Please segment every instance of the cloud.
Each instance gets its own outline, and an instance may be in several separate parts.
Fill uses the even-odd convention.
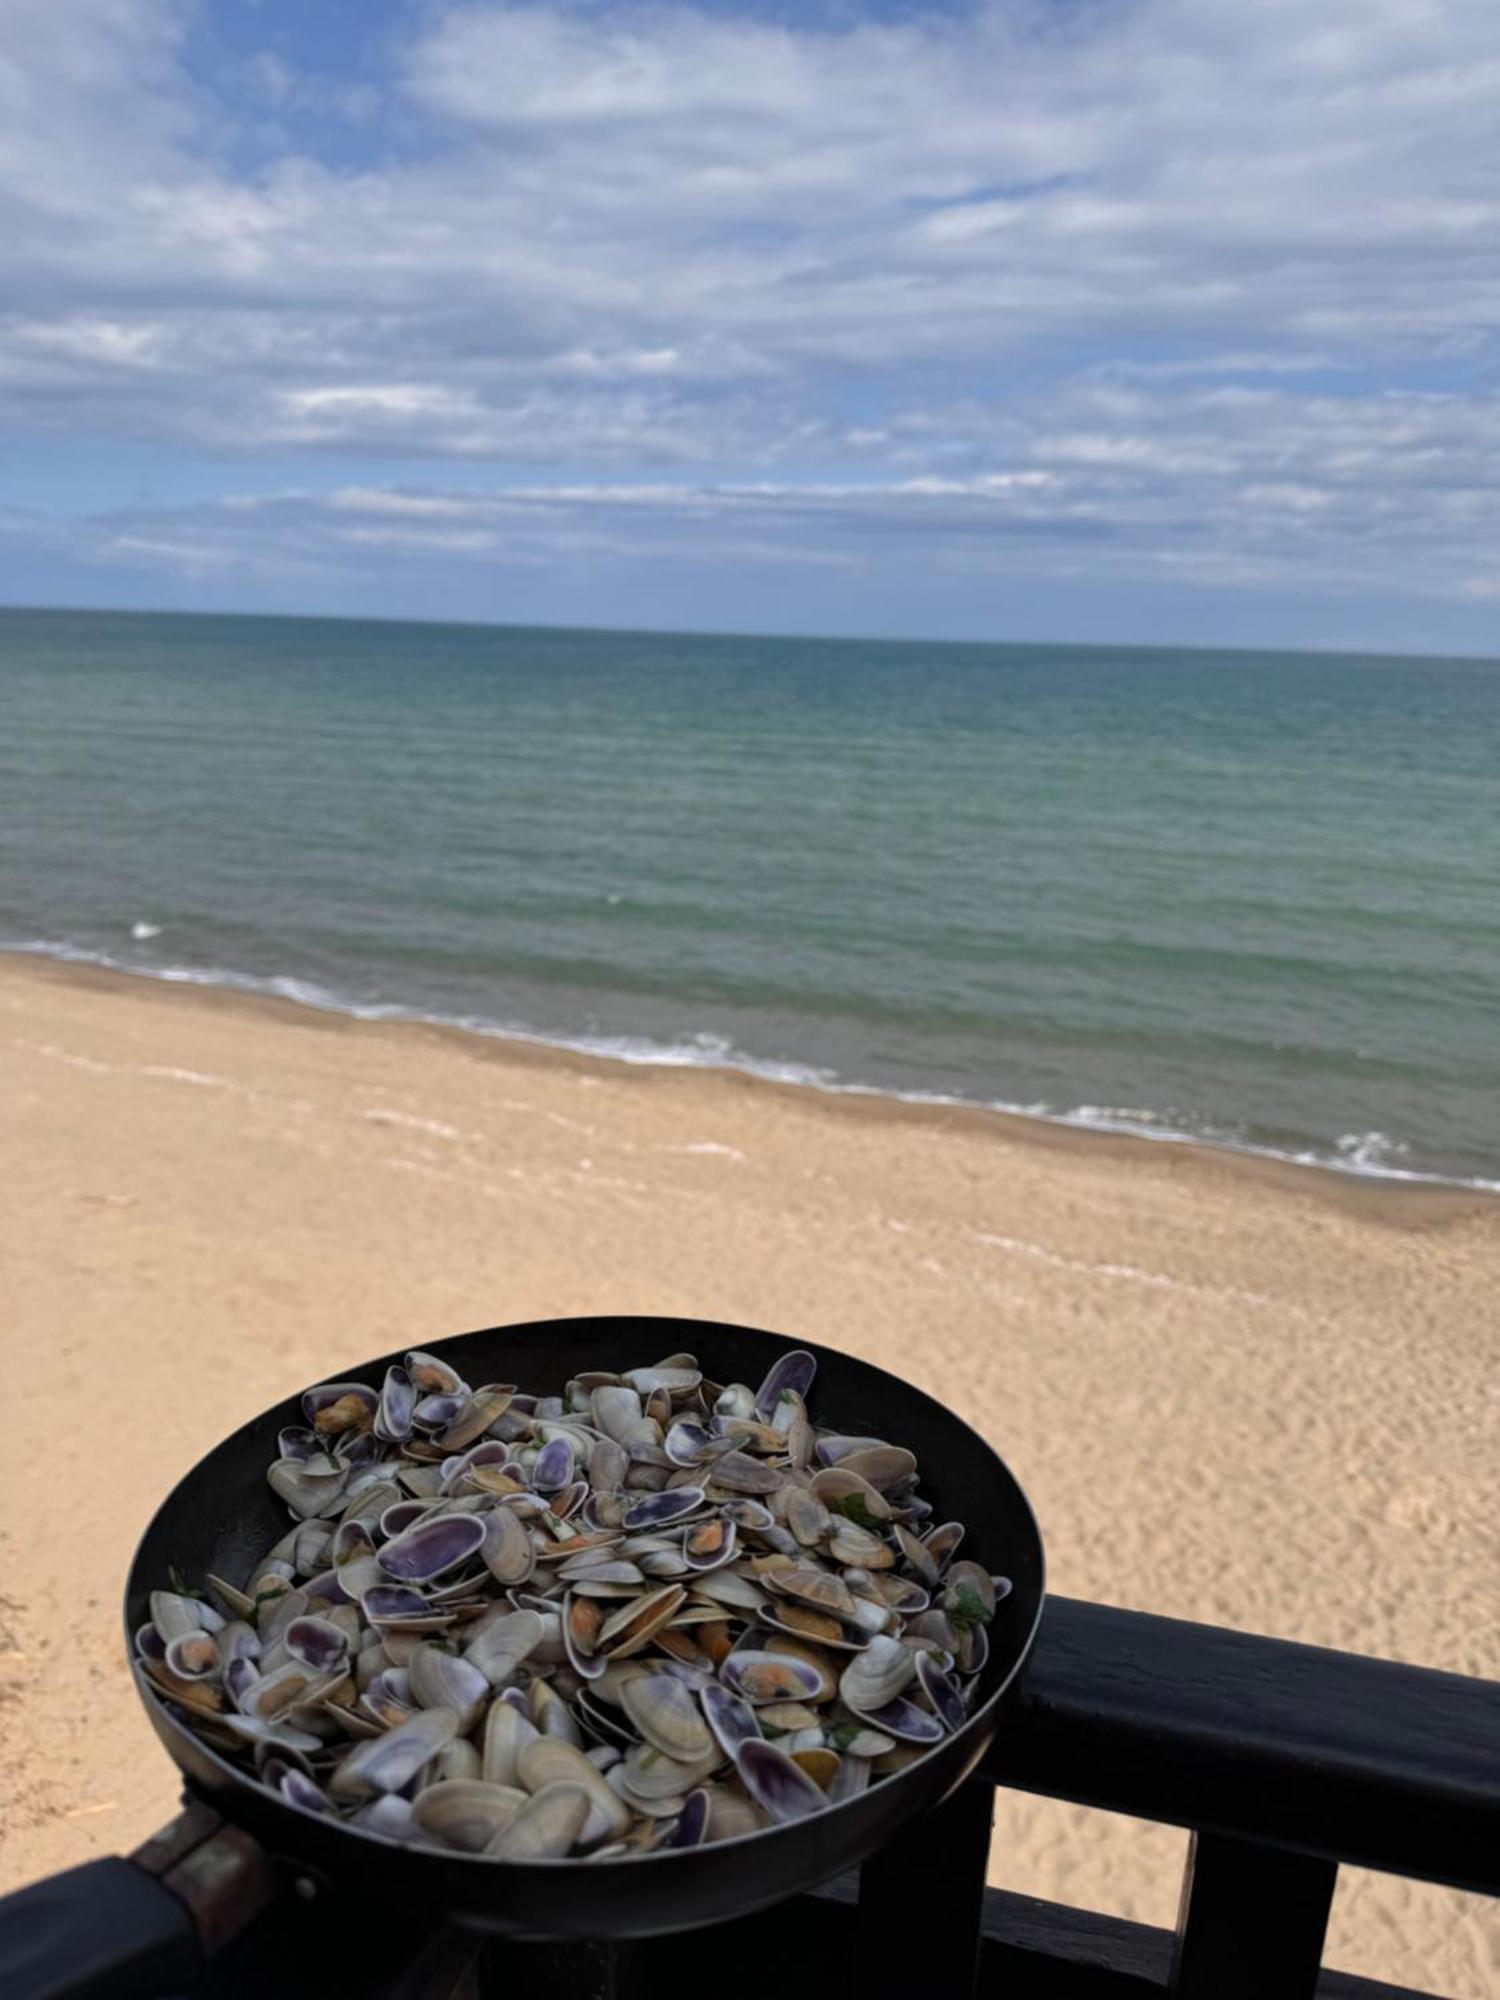
[[[1493,551],[1500,538],[1500,399],[1421,393],[1307,397],[1279,388],[1090,383],[1063,388],[1023,417],[971,408],[893,415],[887,442],[892,457],[913,437],[918,469],[837,477],[536,479],[449,488],[369,482],[233,498],[196,507],[113,510],[67,524],[16,515],[7,531],[14,547],[34,535],[86,562],[135,568],[148,561],[185,576],[377,578],[381,586],[438,581],[430,605],[440,606],[443,569],[500,576],[513,568],[569,571],[585,553],[596,577],[732,571],[769,580],[789,566],[842,580],[841,589],[907,572],[914,590],[929,592],[944,579],[1068,582],[1086,587],[1143,580],[1201,591],[1403,594],[1419,600],[1485,601],[1493,592]],[[931,438],[951,433],[985,461],[930,470]]]
[[[360,46],[344,79],[315,74],[283,50],[201,60],[205,15],[179,0],[9,0],[0,65],[0,214],[10,311],[0,316],[0,419],[14,434],[129,444],[223,460],[300,457],[328,491],[361,490],[361,459],[427,467],[408,507],[457,505],[433,467],[443,459],[516,492],[533,475],[575,482],[574,498],[528,501],[527,560],[547,561],[542,518],[625,548],[645,515],[756,523],[762,551],[782,548],[790,520],[817,523],[803,561],[886,550],[896,522],[925,551],[952,535],[954,562],[1006,564],[1014,540],[1072,562],[1083,542],[1145,575],[1343,579],[1377,554],[1417,591],[1474,592],[1493,528],[1494,329],[1500,318],[1500,190],[1491,136],[1500,47],[1492,0],[1137,0],[1132,6],[1000,4],[874,19],[843,8],[782,15],[679,5],[432,6]],[[509,557],[429,513],[423,543],[315,538],[320,561],[379,546],[463,561]],[[203,532],[244,562],[268,531],[264,510],[219,509]],[[160,524],[125,531],[167,565],[179,535]],[[348,517],[347,501],[299,501],[318,524]]]

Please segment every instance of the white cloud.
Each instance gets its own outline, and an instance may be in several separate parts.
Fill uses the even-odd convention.
[[[878,22],[844,11],[776,20],[678,5],[434,6],[387,53],[386,90],[305,77],[267,51],[246,60],[238,89],[187,70],[187,0],[8,0],[0,64],[0,216],[11,317],[0,319],[0,417],[11,427],[220,453],[338,457],[348,495],[360,454],[480,462],[497,486],[544,471],[575,489],[523,504],[578,533],[656,512],[817,521],[832,560],[886,518],[976,556],[975,520],[1054,536],[1063,562],[1084,532],[1140,571],[1343,577],[1378,552],[1418,589],[1472,592],[1495,518],[1488,454],[1500,440],[1485,379],[1500,311],[1500,179],[1493,144],[1500,33],[1492,0],[1146,0],[1116,8],[1006,4]],[[299,106],[352,120],[365,139],[343,150],[285,136]],[[458,523],[453,495],[390,492],[366,511]],[[449,539],[426,545],[460,557],[493,553]],[[242,536],[265,532],[265,510],[248,509]]]

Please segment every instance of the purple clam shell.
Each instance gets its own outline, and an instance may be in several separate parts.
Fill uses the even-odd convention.
[[[699,1788],[688,1795],[681,1811],[664,1845],[673,1848],[701,1845],[707,1831],[709,1820],[709,1798],[706,1791]]]
[[[664,1452],[677,1466],[688,1467],[696,1465],[713,1446],[714,1440],[708,1431],[701,1425],[686,1419],[679,1419],[669,1428],[664,1441]]]
[[[373,1625],[388,1623],[397,1624],[431,1620],[441,1614],[421,1593],[405,1585],[394,1584],[375,1587],[363,1593],[360,1601],[366,1620]]]
[[[769,1660],[800,1683],[803,1699],[809,1699],[818,1693],[824,1684],[823,1677],[815,1666],[794,1656],[764,1653],[747,1647],[741,1647],[724,1658],[719,1670],[722,1681],[734,1693],[748,1700],[742,1678],[744,1673]],[[779,1700],[796,1700],[797,1696],[783,1694],[773,1698]],[[762,1700],[774,1699],[768,1696]]]
[[[301,1663],[321,1673],[329,1673],[343,1667],[347,1661],[349,1648],[347,1637],[338,1627],[319,1617],[305,1616],[291,1620],[282,1636],[288,1652]]]
[[[965,1723],[967,1715],[960,1689],[929,1652],[923,1651],[917,1657],[917,1678],[938,1717],[950,1732],[957,1732]]]
[[[225,1669],[223,1679],[226,1690],[237,1709],[242,1708],[245,1697],[259,1676],[256,1666],[248,1658],[240,1657],[230,1661]]]
[[[161,1637],[154,1624],[148,1620],[145,1624],[138,1628],[135,1634],[135,1645],[138,1653],[143,1657],[158,1661],[164,1660],[166,1651],[166,1643]]]
[[[375,1552],[375,1544],[368,1525],[361,1521],[353,1519],[339,1523],[329,1545],[329,1560],[336,1566],[371,1555]]]
[[[321,1572],[302,1586],[310,1602],[330,1607],[351,1603],[355,1601],[344,1588],[336,1570],[331,1569]]]
[[[335,1455],[353,1471],[362,1469],[372,1464],[380,1457],[383,1447],[381,1441],[372,1430],[344,1434],[338,1442]]]
[[[482,1516],[470,1513],[444,1515],[416,1523],[379,1550],[379,1562],[385,1573],[402,1582],[419,1583],[436,1578],[475,1555],[485,1540],[486,1530]]]
[[[413,1526],[431,1511],[433,1503],[430,1499],[414,1498],[393,1503],[380,1515],[378,1524],[381,1534],[390,1539],[398,1537]],[[374,1546],[372,1541],[370,1553]]]
[[[560,1436],[549,1441],[538,1454],[532,1466],[531,1483],[537,1492],[552,1493],[560,1491],[572,1482],[575,1451],[569,1438]]]
[[[930,1744],[940,1741],[946,1733],[943,1724],[933,1715],[901,1696],[879,1708],[860,1711],[861,1719],[880,1732],[907,1742]]]
[[[413,1408],[413,1423],[416,1428],[429,1432],[444,1429],[460,1415],[468,1400],[467,1393],[434,1392],[423,1397]]]
[[[288,1768],[281,1776],[278,1787],[282,1797],[292,1804],[306,1810],[318,1813],[327,1813],[330,1809],[329,1802],[320,1787],[303,1773],[295,1768]]]
[[[806,1399],[815,1377],[817,1365],[815,1357],[804,1350],[791,1350],[777,1358],[761,1384],[755,1398],[756,1415],[764,1424],[771,1421],[778,1401],[784,1393],[793,1393]]]
[[[772,1744],[757,1739],[743,1743],[733,1758],[739,1776],[752,1796],[775,1821],[782,1823],[802,1818],[826,1808],[828,1800],[816,1783],[790,1758]]]
[[[379,1398],[376,1391],[362,1383],[330,1383],[317,1386],[304,1392],[301,1401],[304,1414],[310,1426],[320,1411],[349,1394],[358,1397],[372,1414],[377,1410]]]
[[[739,1696],[719,1684],[710,1682],[699,1689],[699,1697],[712,1733],[725,1753],[732,1757],[743,1743],[760,1738],[760,1731],[752,1707]]]
[[[689,1486],[670,1489],[649,1495],[632,1505],[625,1514],[622,1525],[626,1532],[635,1532],[668,1525],[686,1517],[699,1509],[704,1501],[703,1489]]]
[[[303,1461],[323,1453],[325,1444],[312,1429],[296,1426],[281,1429],[277,1438],[277,1451],[280,1458]]]
[[[417,1399],[415,1389],[406,1368],[394,1363],[387,1371],[381,1393],[374,1427],[378,1437],[389,1442],[405,1442],[412,1434],[414,1412]]]

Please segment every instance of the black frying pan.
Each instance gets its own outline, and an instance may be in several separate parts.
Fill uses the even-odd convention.
[[[817,1421],[904,1445],[917,1454],[923,1494],[935,1504],[934,1520],[966,1523],[965,1553],[1015,1586],[997,1609],[976,1706],[963,1729],[918,1761],[835,1809],[738,1839],[606,1863],[560,1861],[514,1864],[402,1845],[304,1811],[274,1796],[176,1720],[137,1674],[152,1726],[194,1790],[274,1853],[346,1890],[477,1931],[517,1938],[627,1938],[689,1930],[768,1906],[846,1870],[886,1843],[904,1822],[943,1800],[979,1762],[993,1737],[1000,1701],[1016,1679],[1037,1628],[1043,1597],[1043,1549],[1034,1516],[1015,1478],[987,1443],[943,1405],[881,1370],[830,1349],[812,1348],[820,1365],[809,1404]],[[167,1584],[170,1568],[192,1581],[211,1571],[240,1584],[289,1524],[264,1477],[280,1428],[303,1421],[296,1395],[244,1426],[212,1450],[166,1498],[144,1534],[130,1570],[125,1603],[126,1639],[148,1618],[148,1593]],[[592,1316],[493,1328],[426,1345],[472,1382],[511,1380],[533,1393],[558,1393],[577,1372],[644,1365],[673,1351],[692,1351],[711,1380],[759,1383],[775,1357],[793,1343],[762,1331],[689,1319]],[[396,1353],[329,1376],[378,1386]]]

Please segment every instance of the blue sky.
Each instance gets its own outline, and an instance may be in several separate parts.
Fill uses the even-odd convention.
[[[0,601],[870,633],[1500,652],[1500,148],[1500,10],[1482,0],[1046,0],[978,6],[510,5],[308,0],[5,0],[0,98]]]

